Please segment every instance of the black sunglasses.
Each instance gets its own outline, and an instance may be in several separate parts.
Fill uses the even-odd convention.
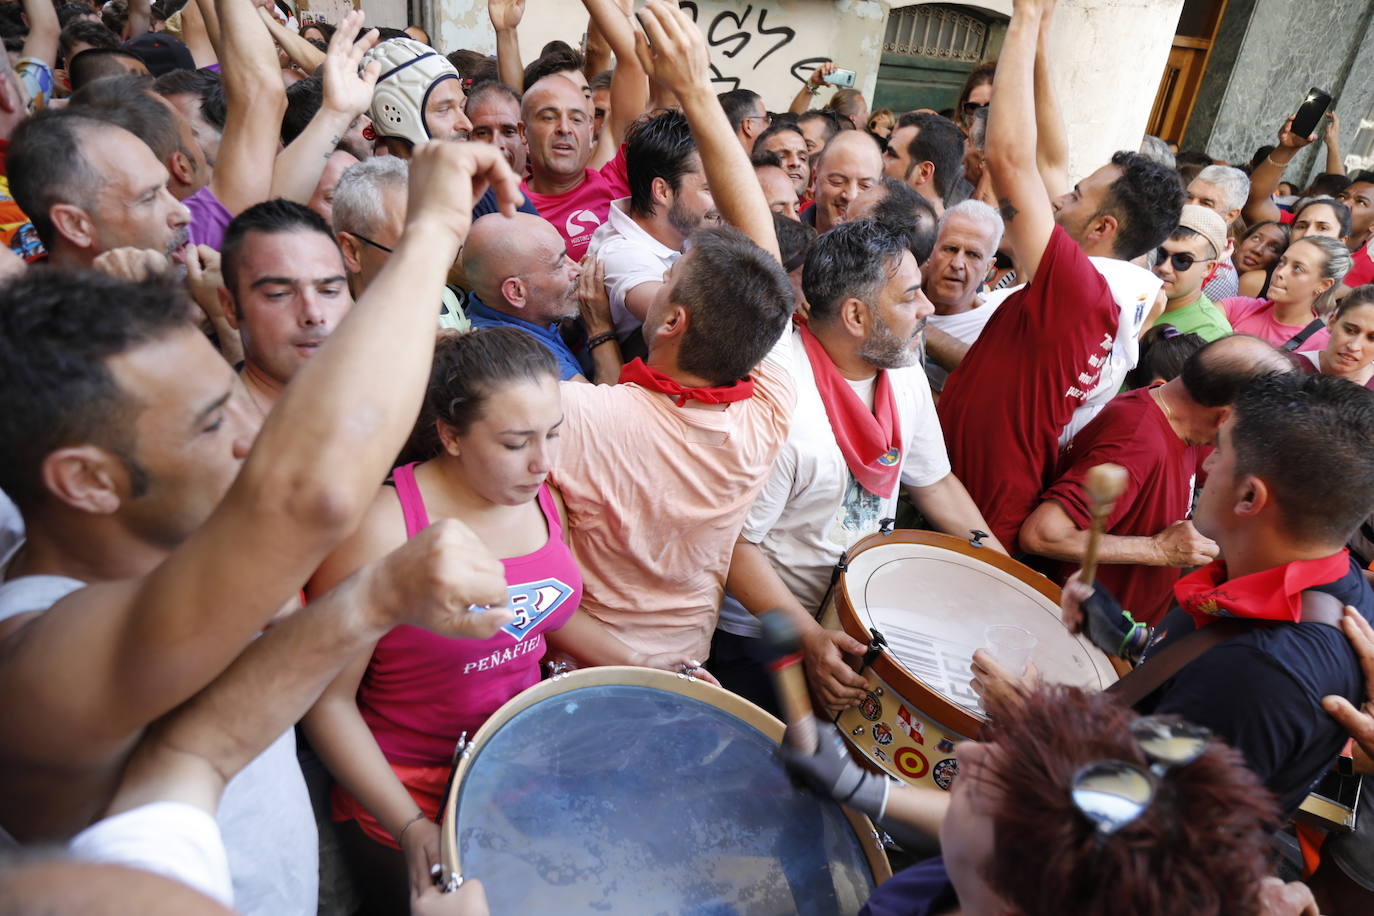
[[[1170,253],[1161,246],[1156,253],[1156,263],[1161,264],[1166,260],[1170,261],[1174,270],[1178,272],[1186,272],[1200,259],[1195,255],[1184,252]]]
[[[963,112],[968,115],[972,115],[980,109],[988,107],[988,103],[976,103],[969,101],[965,101],[962,106]]]

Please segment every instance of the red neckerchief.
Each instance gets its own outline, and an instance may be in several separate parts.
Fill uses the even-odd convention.
[[[1343,549],[1332,556],[1314,560],[1296,561],[1227,581],[1225,561],[1218,559],[1180,579],[1174,586],[1175,597],[1199,628],[1221,617],[1230,617],[1298,623],[1302,614],[1301,592],[1309,588],[1334,582],[1349,571],[1349,550]]]
[[[879,370],[874,393],[874,407],[871,412],[843,377],[818,340],[805,324],[798,324],[799,330],[826,413],[847,466],[858,483],[871,493],[885,499],[894,493],[900,478],[901,436],[899,419],[888,371]]]
[[[690,399],[709,404],[728,403],[746,400],[754,395],[753,381],[749,378],[739,380],[729,385],[690,387],[684,386],[665,374],[648,366],[639,357],[622,366],[619,383],[636,383],[647,389],[675,397],[677,406],[682,407]]]

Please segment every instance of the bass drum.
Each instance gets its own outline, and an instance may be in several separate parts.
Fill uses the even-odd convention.
[[[776,753],[785,726],[735,694],[683,675],[641,668],[603,667],[576,671],[530,687],[499,709],[461,750],[443,812],[442,855],[447,874],[481,879],[494,914],[634,913],[639,914],[828,914],[857,912],[875,886],[891,874],[881,843],[867,819],[793,786]]]
[[[1037,638],[1031,661],[1046,681],[1103,690],[1118,678],[1107,657],[1084,637],[1073,635],[1062,625],[1058,589],[1051,581],[1001,553],[966,540],[934,532],[902,529],[861,539],[842,557],[835,584],[822,610],[821,622],[871,646],[860,669],[870,689],[859,706],[842,711],[835,723],[861,757],[901,781],[948,790],[958,770],[953,748],[958,741],[977,738],[985,718],[978,698],[970,686],[972,653],[985,645],[988,625],[1009,624],[1025,628]]]

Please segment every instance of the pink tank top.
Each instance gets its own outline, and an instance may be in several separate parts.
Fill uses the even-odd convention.
[[[579,568],[563,539],[557,510],[546,484],[537,495],[549,531],[545,545],[528,555],[503,560],[508,585],[509,607],[517,618],[491,639],[481,641],[444,637],[415,626],[397,626],[378,642],[357,694],[359,710],[389,762],[419,766],[448,765],[456,742],[463,731],[471,736],[488,716],[513,696],[540,680],[539,664],[546,648],[544,633],[562,626],[580,604],[582,584]],[[430,524],[411,464],[394,469],[393,477],[409,539]]]

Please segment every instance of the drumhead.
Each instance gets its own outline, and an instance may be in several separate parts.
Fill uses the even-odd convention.
[[[1032,660],[1046,681],[1103,690],[1118,678],[1108,659],[1086,639],[1069,633],[1062,623],[1055,586],[1036,573],[985,548],[976,550],[942,534],[867,543],[851,554],[843,581],[846,595],[864,628],[875,628],[885,637],[891,654],[907,672],[960,707],[981,715],[981,704],[969,685],[972,652],[986,646],[986,627],[997,624],[1009,624],[1025,628],[1037,638]],[[962,550],[949,549],[948,541],[963,546]]]
[[[884,874],[887,865],[866,821],[793,786],[776,755],[782,724],[734,695],[698,681],[647,669],[603,668],[580,671],[533,687],[507,704],[481,729],[455,774],[444,821],[445,865],[464,876],[482,880],[493,913],[855,913]]]

